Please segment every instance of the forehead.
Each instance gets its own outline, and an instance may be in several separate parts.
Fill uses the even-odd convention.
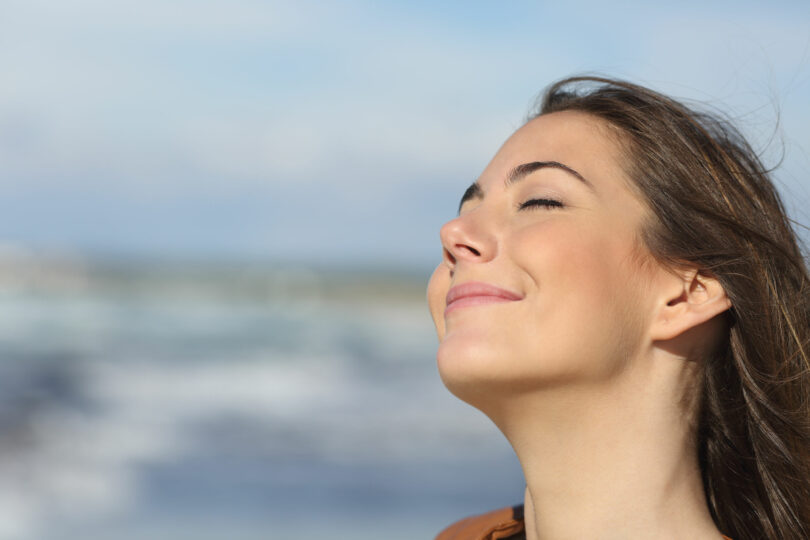
[[[621,151],[608,126],[602,121],[588,114],[576,111],[563,111],[540,116],[530,121],[515,132],[502,146],[480,177],[478,182],[485,191],[492,183],[502,182],[512,168],[520,164],[535,161],[556,161],[574,169],[591,181],[597,192],[605,194],[619,190],[626,190],[625,174],[621,164]]]

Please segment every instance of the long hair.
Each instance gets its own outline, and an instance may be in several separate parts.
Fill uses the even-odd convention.
[[[556,82],[545,91],[536,116],[566,110],[580,111],[601,119],[615,132],[623,153],[623,165],[632,185],[649,207],[651,217],[641,230],[642,241],[656,260],[671,267],[687,263],[713,275],[722,285],[733,306],[727,314],[728,326],[718,351],[703,360],[699,385],[700,410],[696,430],[697,450],[707,502],[717,527],[735,540],[807,540],[810,536],[810,278],[795,232],[767,170],[744,137],[725,117],[692,108],[644,87],[622,81],[593,77],[575,77]]]

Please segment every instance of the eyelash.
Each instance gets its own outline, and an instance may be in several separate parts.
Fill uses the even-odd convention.
[[[562,202],[557,200],[544,198],[539,198],[537,199],[531,199],[526,201],[522,203],[518,206],[518,210],[522,210],[526,208],[542,206],[548,208],[560,208],[564,206]]]

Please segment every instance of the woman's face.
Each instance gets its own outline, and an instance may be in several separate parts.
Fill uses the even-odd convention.
[[[647,289],[639,231],[646,209],[628,187],[628,180],[619,163],[619,150],[609,130],[598,120],[583,113],[568,111],[541,116],[529,122],[508,139],[471,189],[466,192],[459,216],[442,226],[443,262],[436,268],[428,287],[429,306],[439,335],[438,366],[447,387],[467,402],[499,388],[512,392],[563,383],[594,382],[615,376],[628,366],[643,337],[652,304]]]

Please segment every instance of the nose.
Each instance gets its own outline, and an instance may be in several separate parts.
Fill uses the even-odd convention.
[[[474,210],[445,223],[440,230],[440,235],[443,247],[443,260],[453,273],[460,261],[482,263],[490,261],[496,256],[497,244],[495,237],[483,221],[481,216]]]

